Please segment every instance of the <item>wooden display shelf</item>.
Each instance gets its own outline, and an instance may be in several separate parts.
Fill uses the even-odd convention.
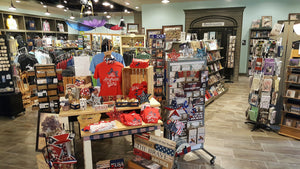
[[[222,96],[223,95],[228,91],[228,88],[225,88],[225,91],[224,91],[216,96],[211,97],[208,101],[205,102],[205,106],[209,105],[211,103],[215,100]]]
[[[283,96],[284,98],[289,99],[300,100],[300,98],[296,98],[292,97]]]
[[[296,113],[288,111],[284,111],[282,112],[292,114],[296,115],[300,115],[300,111],[299,113]]]
[[[214,85],[215,84],[216,84],[220,82],[224,79],[224,77],[215,82],[211,84],[209,84],[208,83],[207,88]]]
[[[99,111],[95,111],[95,109],[90,106],[88,106],[86,110],[73,110],[63,111],[62,108],[58,116],[64,117],[75,116],[91,114],[95,114],[104,113],[108,112],[113,111],[113,108],[110,108],[106,110]],[[136,110],[141,109],[141,106],[137,106],[139,107],[120,107],[116,109],[119,111],[125,111]],[[152,99],[151,97],[150,102],[151,107],[160,107],[160,103],[153,98]]]
[[[250,37],[250,39],[269,39],[271,37]]]
[[[286,66],[289,68],[300,68],[300,66]]]
[[[146,48],[143,46],[122,46],[122,48],[130,48],[128,49],[135,48]]]
[[[281,129],[280,127],[279,134],[294,138],[300,140],[300,128],[291,127],[284,125],[280,125]]]
[[[95,135],[105,134],[110,133],[123,131],[127,130],[136,129],[147,127],[158,126],[160,126],[164,123],[160,120],[159,119],[158,123],[144,123],[143,121],[141,126],[128,126],[124,125],[120,122],[116,120],[115,123],[116,121],[116,127],[118,128],[113,129],[100,132],[93,133],[82,131],[82,129],[86,126],[80,126],[81,132],[81,137],[87,137]],[[103,120],[105,121],[109,121],[109,119],[105,119],[107,120]]]
[[[285,83],[295,84],[299,84],[300,86],[300,83],[291,81],[285,81]]]
[[[221,71],[221,70],[225,69],[223,68],[221,69],[220,69],[216,71],[209,73],[209,76]]]
[[[222,57],[215,60],[206,62],[208,63],[206,64],[210,64],[220,60],[224,59],[224,57]]]

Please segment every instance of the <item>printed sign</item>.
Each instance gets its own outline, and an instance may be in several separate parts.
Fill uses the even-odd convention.
[[[176,143],[173,141],[164,138],[151,135],[140,135],[136,134],[135,137],[134,150],[134,154],[141,156],[144,158],[151,160],[157,163],[162,165],[166,169],[171,169],[173,164],[175,155],[176,147]]]
[[[205,27],[212,27],[219,26],[223,26],[226,24],[223,22],[208,22],[206,23],[202,23],[202,26]]]

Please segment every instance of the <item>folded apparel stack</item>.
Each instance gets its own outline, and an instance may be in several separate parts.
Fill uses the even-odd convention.
[[[123,124],[127,126],[138,126],[142,125],[142,120],[141,116],[134,111],[131,112],[127,114],[123,113],[125,114],[121,114],[120,119]]]
[[[115,128],[116,128],[116,122],[114,121],[100,121],[100,122],[89,125],[85,127],[84,127],[83,131],[88,131],[92,133],[100,132],[108,130]]]

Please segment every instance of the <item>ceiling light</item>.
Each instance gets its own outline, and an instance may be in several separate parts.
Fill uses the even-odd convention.
[[[113,7],[114,9],[114,5],[110,5],[111,10]]]
[[[73,13],[71,13],[70,19],[74,20],[75,18],[73,15]]]
[[[48,7],[45,13],[45,15],[49,16],[50,14],[48,10]]]
[[[64,6],[61,2],[61,0],[60,0],[58,6],[57,4],[57,8],[64,8]]]
[[[64,0],[64,3],[67,4],[67,0]]]
[[[47,8],[47,5],[43,5],[44,8]]]
[[[12,0],[11,1],[11,6],[10,4],[9,10],[16,10],[16,8],[13,4]]]
[[[130,5],[130,3],[129,2],[125,2],[125,5]]]
[[[137,6],[134,8],[139,9],[139,7]]]
[[[106,10],[104,13],[105,14],[107,14]]]
[[[17,4],[18,3],[22,2],[20,0],[16,0]]]
[[[123,11],[126,13],[129,11],[126,9]]]
[[[64,8],[64,12],[67,12],[67,10],[68,9]]]
[[[109,15],[105,16],[109,19],[111,18],[111,15]]]
[[[108,2],[106,1],[101,4],[104,6],[108,6],[112,5]]]
[[[98,3],[99,0],[94,0],[95,3]]]
[[[169,3],[171,1],[167,0],[162,0],[161,2],[165,4]]]

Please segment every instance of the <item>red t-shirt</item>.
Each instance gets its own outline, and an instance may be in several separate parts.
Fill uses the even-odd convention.
[[[95,79],[100,79],[101,86],[101,90],[99,94],[99,96],[109,96],[122,95],[122,89],[121,91],[122,81],[122,72],[123,64],[116,62],[109,64],[105,63],[107,62],[102,62],[96,66],[94,76]]]

